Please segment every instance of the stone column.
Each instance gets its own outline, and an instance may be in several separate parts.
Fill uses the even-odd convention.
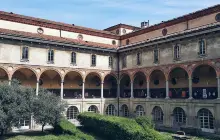
[[[104,82],[102,82],[101,85],[101,99],[103,99],[104,98],[103,93],[103,86]]]
[[[38,95],[39,87],[39,80],[37,80],[36,87],[36,95]]]
[[[61,91],[60,94],[62,100],[63,98],[63,86],[64,80],[62,80],[61,83]]]
[[[220,99],[220,77],[217,77],[217,85],[218,83],[217,87],[218,93],[218,98],[216,99]]]
[[[82,85],[82,99],[85,99],[85,82],[83,82]]]
[[[171,98],[169,96],[169,82],[170,81],[166,80],[166,99],[167,99]]]
[[[133,82],[131,82],[131,98],[134,98],[133,91]]]
[[[189,99],[193,99],[192,94],[192,79],[190,75],[189,80]]]
[[[146,81],[147,83],[147,98],[151,98],[150,95],[150,88],[149,84],[150,86],[150,81]]]

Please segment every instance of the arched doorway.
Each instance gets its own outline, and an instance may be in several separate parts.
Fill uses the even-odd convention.
[[[122,104],[121,110],[123,118],[124,117],[129,117],[129,110],[127,105],[125,103],[123,106]]]
[[[144,116],[145,114],[145,113],[144,109],[142,105],[139,105],[137,106],[135,112],[136,110],[136,114],[137,118],[139,116]]]
[[[8,74],[7,73],[4,69],[0,68],[0,82],[4,82],[9,80]]]
[[[104,89],[103,90],[104,98],[116,98],[117,96],[117,79],[113,76],[109,74],[105,77],[104,82],[104,86],[103,84]]]
[[[88,112],[98,113],[98,109],[97,106],[93,105],[92,105],[88,108]]]
[[[101,79],[97,73],[90,73],[86,76],[85,85],[85,98],[101,98]]]
[[[203,109],[199,110],[198,114],[198,118],[200,123],[200,127],[204,133],[205,132],[214,133],[214,118],[212,112],[207,109]]]
[[[61,79],[60,75],[57,71],[53,70],[47,70],[43,72],[40,77],[40,81],[39,83],[40,87],[44,88],[57,95],[58,96],[60,96],[61,86]],[[65,86],[65,83],[64,84]]]
[[[120,97],[123,98],[130,98],[131,96],[131,87],[130,78],[128,74],[124,74],[123,73],[122,78],[120,81]]]
[[[63,96],[65,96],[62,98],[67,99],[73,99],[82,98],[82,89],[83,81],[81,76],[78,72],[72,71],[71,71],[67,73],[64,78],[64,92]]]
[[[178,107],[176,107],[173,111],[173,116],[174,118],[173,123],[173,127],[177,129],[180,129],[180,127],[185,125],[186,123],[186,116],[185,112],[182,108]]]
[[[134,98],[146,98],[147,96],[147,88],[146,77],[144,73],[142,72],[138,72],[134,75],[134,79],[133,84],[134,88],[133,92],[134,94]]]
[[[176,99],[189,98],[189,80],[188,80],[189,78],[187,72],[182,68],[177,67],[179,68],[174,68],[169,74],[169,97],[172,98]]]
[[[28,86],[33,87],[31,88],[36,88],[37,78],[34,72],[31,70],[27,68],[21,68],[17,70],[13,73],[12,78],[13,79],[15,79],[19,81],[21,85]]]
[[[155,70],[151,73],[150,78],[150,92],[151,98],[165,98],[166,96],[166,79],[164,73],[160,70]]]
[[[79,111],[77,107],[75,106],[70,106],[67,111],[67,118],[68,120],[72,120],[76,119],[79,113]]]
[[[192,95],[194,99],[216,99],[218,97],[217,90],[217,78],[216,72],[214,68],[208,65],[201,65],[194,69],[192,76]]]
[[[115,116],[116,116],[116,110],[114,105],[111,104],[107,106],[106,111],[106,115]]]
[[[158,123],[161,124],[163,123],[163,112],[161,108],[162,107],[156,106],[155,106],[152,111],[153,120],[157,125]]]

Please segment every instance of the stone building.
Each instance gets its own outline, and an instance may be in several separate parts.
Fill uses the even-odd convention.
[[[132,117],[145,115],[152,117],[157,127],[161,129],[170,129],[177,130],[181,128],[192,129],[196,129],[202,132],[215,133],[220,133],[220,4],[204,9],[154,25],[149,26],[148,22],[143,22],[141,27],[136,27],[124,24],[119,24],[108,28],[104,30],[99,30],[62,23],[31,17],[24,16],[12,13],[0,11],[0,77],[1,81],[7,80],[10,82],[14,78],[20,80],[22,85],[26,85],[36,88],[37,95],[39,87],[46,88],[67,102],[69,106],[66,111],[66,117],[71,120],[74,120],[79,112],[89,111],[109,115],[117,115],[127,117]],[[30,122],[29,120],[24,120],[23,125],[28,127]]]

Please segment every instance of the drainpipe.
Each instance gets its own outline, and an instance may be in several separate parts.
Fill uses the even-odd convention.
[[[119,103],[120,93],[119,95],[120,92],[120,88],[119,87],[121,87],[117,85],[118,87],[119,89],[116,90],[119,91],[119,93],[117,93],[117,97],[118,107],[118,115],[119,117],[120,109]],[[120,61],[119,57],[119,53],[117,53],[117,60],[118,58],[117,66],[118,78],[119,78],[119,70],[120,72],[119,63],[119,59]],[[119,80],[120,79],[118,79],[118,80]]]

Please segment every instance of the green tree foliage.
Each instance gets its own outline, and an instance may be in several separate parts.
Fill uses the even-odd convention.
[[[27,119],[30,117],[32,110],[33,101],[34,101],[35,92],[32,88],[28,87],[21,86],[18,81],[14,80],[13,80],[10,85],[6,82],[0,84],[0,124],[1,134],[3,134],[5,130],[7,130],[13,126],[19,127],[19,119]]]
[[[151,118],[145,116],[141,116],[136,118],[135,117],[135,121],[146,130],[146,129],[151,128],[149,129],[154,129],[154,123]]]
[[[49,124],[55,127],[59,123],[62,116],[62,112],[65,110],[66,104],[66,103],[61,100],[60,97],[58,97],[55,95],[44,89],[40,89],[38,95],[39,96],[35,99],[33,107],[33,115],[35,122],[42,125],[42,132],[43,130],[45,125],[48,124]]]

